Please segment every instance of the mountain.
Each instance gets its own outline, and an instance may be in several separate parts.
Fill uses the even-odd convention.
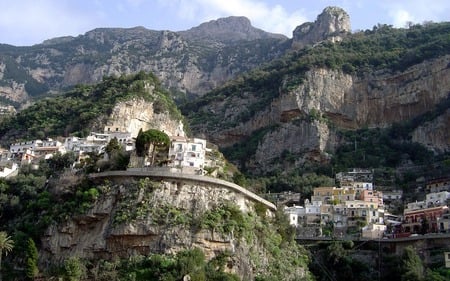
[[[249,20],[243,17],[229,17],[206,23],[186,31],[178,32],[149,30],[142,27],[127,28],[98,28],[77,37],[64,37],[51,39],[30,47],[16,47],[8,45],[0,45],[0,100],[18,107],[39,96],[57,93],[79,84],[90,84],[101,81],[102,77],[107,76],[135,73],[141,71],[153,72],[163,83],[165,87],[170,89],[181,98],[202,95],[236,76],[283,54],[289,47],[288,40],[285,36],[273,34],[252,27]]]
[[[449,125],[450,103],[449,41],[450,23],[432,23],[413,26],[407,29],[398,29],[385,25],[380,25],[371,30],[350,34],[339,31],[339,40],[329,40],[300,48],[274,60],[264,66],[243,74],[236,79],[196,100],[183,106],[182,111],[190,120],[194,132],[204,135],[222,148],[228,158],[248,173],[256,175],[285,175],[289,173],[300,174],[317,170],[318,166],[327,166],[329,176],[334,171],[357,166],[376,168],[386,166],[395,168],[404,163],[429,167],[426,163],[432,159],[432,155],[444,155],[450,151]],[[320,30],[322,14],[308,30]],[[305,32],[307,40],[314,37]]]
[[[185,31],[178,32],[178,33],[188,40],[196,40],[201,41],[208,40],[222,42],[224,43],[243,40],[250,41],[261,39],[277,39],[284,40],[288,39],[284,35],[268,33],[260,29],[254,28],[246,17],[239,17],[231,16],[233,17],[222,18],[203,23],[198,26]]]
[[[0,46],[0,90],[2,101],[23,109],[0,120],[0,136],[3,145],[19,140],[76,135],[81,137],[108,127],[124,128],[135,136],[140,129],[155,128],[175,135],[185,122],[191,126],[192,135],[206,138],[221,148],[210,152],[229,174],[236,168],[223,159],[222,153],[248,177],[235,173],[232,178],[258,192],[297,191],[306,197],[312,187],[335,184],[331,180],[335,173],[350,167],[370,168],[406,191],[408,180],[438,172],[442,175],[448,174],[450,109],[450,23],[430,23],[399,29],[386,25],[351,34],[348,15],[341,8],[332,7],[324,9],[315,22],[303,24],[294,30],[292,40],[251,28],[248,20],[238,17],[219,19],[182,32],[154,31],[139,27],[128,29],[95,29],[81,36],[54,38],[32,47]],[[293,241],[293,233],[285,217],[275,212],[272,204],[244,189],[218,179],[205,180],[200,177],[149,176],[138,171],[122,171],[132,156],[119,153],[108,159],[93,154],[72,170],[73,154],[66,153],[41,162],[39,167],[25,166],[17,177],[0,181],[1,225],[15,236],[15,249],[4,262],[4,271],[17,279],[28,274],[33,258],[29,238],[39,241],[40,268],[47,269],[46,275],[55,278],[80,279],[84,269],[86,279],[185,280],[286,280],[313,279],[308,269],[308,252]],[[172,97],[177,98],[181,114]]]
[[[297,26],[293,32],[292,45],[295,48],[300,48],[318,43],[325,39],[332,42],[341,41],[343,37],[349,34],[351,29],[350,24],[350,17],[344,10],[338,7],[326,7],[323,11],[317,18],[316,22],[307,22]]]
[[[357,139],[361,139],[357,159],[366,159],[366,154],[373,163],[366,163],[362,160],[335,164],[334,168],[354,165],[381,166],[388,161],[393,167],[416,157],[410,153],[403,155],[396,147],[409,143],[419,143],[438,156],[449,152],[448,119],[448,39],[449,27],[447,23],[430,23],[399,29],[380,24],[372,29],[350,34],[350,18],[342,8],[326,7],[314,22],[304,23],[296,28],[291,39],[254,28],[245,17],[231,17],[211,21],[185,31],[177,32],[148,30],[142,27],[127,29],[95,29],[81,36],[50,39],[41,44],[30,47],[1,46],[0,81],[3,100],[19,107],[29,101],[32,94],[38,100],[41,94],[51,95],[80,83],[92,83],[107,75],[118,75],[142,70],[154,72],[164,87],[168,88],[191,124],[194,133],[201,135],[220,146],[227,156],[242,168],[257,174],[274,173],[319,165],[329,165],[348,156],[341,147],[348,147]],[[377,142],[388,148],[382,153],[362,149],[369,140],[364,135],[364,129],[384,129],[370,134],[378,137]],[[401,130],[401,135],[388,131],[392,125]],[[394,155],[397,161],[385,160],[393,157],[384,154]],[[411,150],[403,146],[403,152]]]

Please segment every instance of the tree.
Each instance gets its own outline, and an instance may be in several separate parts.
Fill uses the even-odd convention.
[[[401,281],[417,281],[424,280],[424,276],[425,272],[424,267],[422,261],[415,251],[413,247],[409,246],[404,249],[402,257],[402,276]]]
[[[111,157],[111,153],[116,151],[120,151],[121,150],[121,146],[116,137],[112,138],[114,139],[111,139],[105,148],[106,153]]]
[[[0,281],[2,280],[1,269],[1,259],[4,252],[6,256],[12,250],[14,246],[14,242],[13,241],[7,233],[3,231],[1,231],[0,234]]]
[[[26,270],[26,274],[28,278],[32,279],[36,277],[38,275],[39,271],[37,264],[38,258],[38,251],[35,244],[34,240],[30,237],[27,242],[27,247]]]
[[[155,129],[151,129],[144,132],[141,129],[138,134],[135,145],[136,147],[136,151],[137,155],[141,157],[146,156],[150,156],[150,165],[154,165],[155,156],[157,149],[161,149],[168,148],[169,144],[170,144],[170,140],[169,136],[165,133],[161,131]],[[150,149],[151,151],[149,155]]]
[[[68,280],[71,281],[75,281],[82,280],[86,273],[86,269],[84,265],[81,260],[77,257],[70,257],[70,258],[64,261],[64,266],[65,274]]]

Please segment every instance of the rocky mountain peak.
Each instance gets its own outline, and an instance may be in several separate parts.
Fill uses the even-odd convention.
[[[326,7],[313,23],[309,22],[304,23],[296,28],[293,32],[293,47],[299,48],[326,40],[334,42],[339,41],[351,30],[350,17],[342,8],[336,7]]]
[[[203,23],[186,31],[178,32],[186,38],[197,40],[213,40],[225,42],[244,40],[251,40],[269,38],[286,39],[285,35],[269,33],[257,28],[253,27],[249,19],[242,16],[229,16],[231,17],[221,18]]]

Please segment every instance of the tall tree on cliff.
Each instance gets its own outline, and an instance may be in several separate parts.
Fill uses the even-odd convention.
[[[156,153],[160,150],[167,149],[170,144],[170,140],[169,136],[165,133],[161,131],[155,129],[151,129],[144,132],[141,129],[138,134],[136,140],[135,147],[136,145],[136,154],[141,157],[149,156],[151,166],[155,164],[155,157]]]

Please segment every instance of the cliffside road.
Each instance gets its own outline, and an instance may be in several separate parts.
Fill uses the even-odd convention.
[[[246,197],[253,201],[258,202],[263,204],[272,211],[276,211],[276,206],[272,203],[245,189],[240,186],[230,182],[219,179],[206,176],[188,174],[177,172],[172,172],[166,169],[162,170],[157,169],[139,168],[135,168],[125,171],[110,171],[92,174],[88,175],[91,179],[95,179],[111,177],[150,177],[156,179],[179,180],[184,181],[206,183],[206,184],[215,185],[228,188],[234,191],[242,194]]]

